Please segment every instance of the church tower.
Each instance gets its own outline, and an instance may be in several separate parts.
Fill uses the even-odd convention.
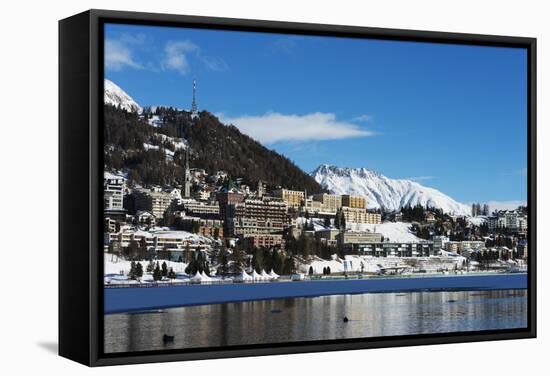
[[[193,94],[191,110],[191,118],[194,119],[198,117],[198,110],[196,100],[196,81],[194,78],[193,83]]]
[[[183,197],[188,198],[191,196],[191,178],[189,164],[189,154],[188,149],[187,147],[185,151],[185,155],[184,170],[185,168],[184,177]]]

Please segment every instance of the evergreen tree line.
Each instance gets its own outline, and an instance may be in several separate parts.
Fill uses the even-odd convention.
[[[183,156],[180,150],[176,151],[173,160],[166,160],[165,149],[173,150],[173,144],[154,137],[155,132],[172,137],[181,137],[186,139],[192,150],[190,157],[191,167],[203,168],[210,173],[220,170],[226,171],[230,176],[243,177],[243,183],[255,187],[260,180],[266,183],[268,187],[283,186],[290,189],[306,190],[311,194],[325,191],[316,181],[287,158],[267,148],[248,136],[243,134],[233,125],[225,126],[213,115],[205,111],[200,113],[200,119],[191,119],[188,113],[165,107],[156,108],[154,112],[149,109],[145,113],[145,118],[150,117],[153,113],[161,118],[164,122],[161,127],[154,128],[136,114],[105,104],[104,115],[104,162],[106,170],[122,170],[127,172],[131,183],[145,185],[151,184],[170,185],[183,182]],[[155,142],[160,148],[146,150],[142,144]]]
[[[481,216],[479,215],[487,216],[490,214],[489,211],[489,206],[488,204],[472,203],[472,207],[471,212],[472,216]]]
[[[320,239],[314,238],[303,233],[297,238],[289,234],[285,238],[285,248],[287,252],[295,256],[299,256],[306,260],[314,256],[316,256],[326,260],[330,260],[333,254],[337,254],[341,257],[343,256],[342,252],[336,246],[330,245]]]
[[[185,270],[185,274],[186,273],[190,275],[195,275],[198,271],[201,275],[204,271],[204,273],[209,276],[210,274],[210,267],[207,256],[205,252],[200,250],[193,252],[192,257]]]
[[[154,281],[162,280],[163,277],[166,277],[170,279],[176,279],[176,274],[172,268],[168,269],[166,262],[164,262],[160,266],[158,260],[156,263],[151,260],[147,266],[146,269],[147,272],[152,273]],[[142,264],[139,262],[132,261],[128,277],[133,280],[140,279],[144,273]]]
[[[240,244],[233,249],[231,253],[224,247],[221,248],[215,257],[216,257],[218,264],[217,274],[223,276],[230,274],[238,274],[248,268],[253,268],[257,273],[261,273],[261,270],[268,272],[272,270],[278,274],[293,274],[296,270],[295,259],[278,248],[271,249],[265,248],[260,248],[248,249],[248,253]]]
[[[451,218],[444,213],[441,209],[429,206],[425,207],[419,204],[418,204],[414,206],[409,205],[401,208],[401,212],[403,221],[408,222],[421,222],[425,221],[427,212],[430,212],[434,214],[436,220],[447,220]]]

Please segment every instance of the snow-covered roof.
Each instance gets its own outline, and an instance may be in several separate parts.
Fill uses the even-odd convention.
[[[104,179],[116,180],[119,179],[126,180],[126,178],[124,176],[107,171],[104,171]]]

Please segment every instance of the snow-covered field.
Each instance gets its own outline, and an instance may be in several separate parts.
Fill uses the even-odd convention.
[[[348,223],[346,227],[350,230],[355,231],[367,231],[375,233],[381,233],[384,237],[384,241],[397,242],[409,242],[416,243],[422,240],[411,232],[411,224],[404,222],[385,222],[381,224]],[[315,231],[323,230],[327,228],[324,224],[324,220],[319,218],[313,218],[307,219],[303,217],[300,217],[296,219],[297,226],[305,226],[306,222],[313,223]],[[334,228],[332,225],[330,228]]]
[[[104,271],[105,275],[112,274],[122,274],[127,275],[130,270],[131,261],[121,259],[115,255],[111,254],[104,254]],[[185,268],[187,267],[187,263],[182,263],[164,260],[159,260],[160,266],[164,262],[166,262],[168,269],[173,268],[174,272],[179,273],[184,273]],[[145,271],[150,261],[140,261],[143,267],[144,272]]]
[[[315,274],[322,274],[323,268],[330,267],[331,273],[354,272],[361,272],[361,264],[363,264],[363,272],[368,273],[379,273],[381,269],[394,268],[404,269],[409,271],[416,270],[414,271],[423,270],[429,273],[441,270],[454,270],[455,266],[459,268],[463,267],[465,262],[465,257],[450,257],[436,256],[416,258],[383,257],[361,256],[351,255],[345,256],[345,259],[341,259],[333,255],[332,260],[324,260],[319,258],[315,258],[308,263],[300,264],[299,271],[303,273],[308,273],[310,265],[312,267]]]
[[[384,241],[395,242],[409,242],[416,243],[422,240],[411,232],[411,224],[403,222],[387,222],[380,224],[366,224],[354,223],[346,225],[348,228],[355,231],[368,231],[377,233],[381,233],[384,237]]]
[[[104,254],[104,282],[109,283],[114,282],[118,284],[123,283],[138,283],[137,281],[128,279],[127,277],[131,267],[131,261],[122,259],[115,255],[111,254]],[[177,275],[177,279],[188,279],[188,277],[185,273],[186,264],[172,261],[158,260],[160,266],[164,262],[166,262],[168,269],[172,268]],[[142,279],[141,277],[142,282],[149,282],[153,281],[152,273],[145,272],[150,261],[139,261],[142,265],[144,273]]]
[[[477,216],[475,217],[467,217],[466,220],[471,224],[475,226],[480,226],[488,221],[486,216]]]

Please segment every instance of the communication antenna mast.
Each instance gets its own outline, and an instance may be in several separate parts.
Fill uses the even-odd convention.
[[[193,83],[193,96],[191,110],[191,116],[193,119],[198,117],[198,113],[196,99],[196,81],[194,78]]]

